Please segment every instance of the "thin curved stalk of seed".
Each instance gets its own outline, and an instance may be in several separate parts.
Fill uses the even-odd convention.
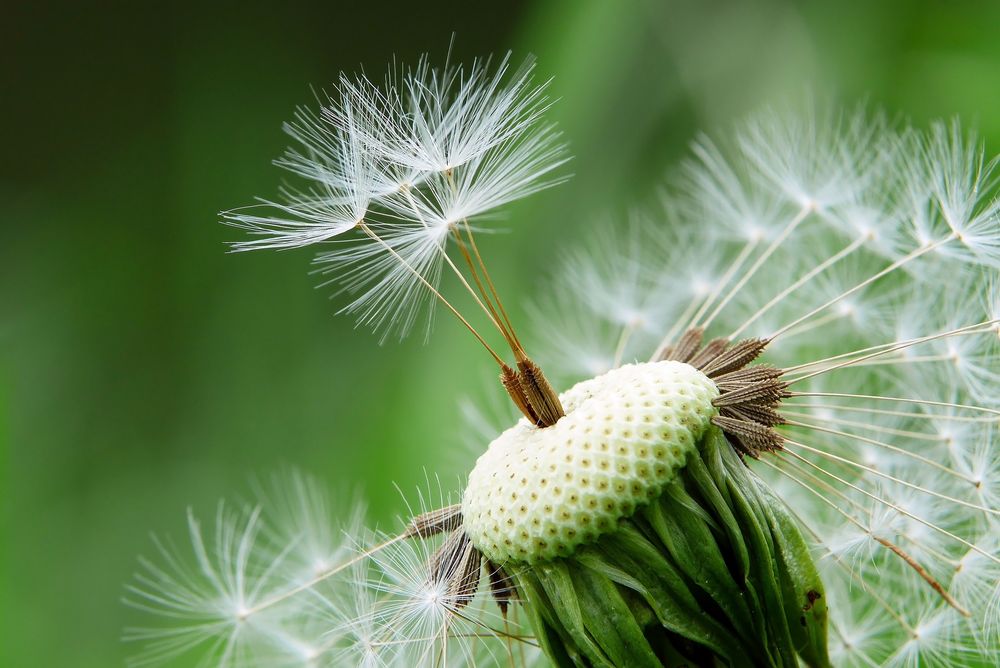
[[[869,401],[886,401],[947,408],[985,413],[1000,417],[1000,409],[993,409],[986,407],[969,404],[965,404],[901,397],[890,397],[878,395],[872,395],[845,393],[817,392],[789,392],[789,398],[805,397],[819,397],[855,399]]]
[[[662,356],[662,354],[673,341],[676,336],[682,331],[682,328],[690,322],[693,312],[698,308],[699,302],[698,298],[693,298],[688,304],[685,309],[676,319],[674,324],[658,345],[650,361],[654,361]]]
[[[811,472],[804,469],[796,463],[790,460],[780,459],[781,465],[790,467],[811,482],[824,490],[833,497],[837,498],[855,511],[861,515],[871,515],[871,510],[832,485],[828,482],[821,479]],[[897,534],[942,561],[950,564],[951,560],[944,557],[919,542],[901,529]],[[810,532],[822,543],[822,541],[814,529],[810,528]],[[779,469],[785,475],[791,477],[788,473]],[[773,462],[767,462],[770,466],[774,467]],[[796,480],[798,484],[803,485],[802,481]],[[811,493],[818,493],[810,488]],[[798,517],[794,510],[792,512]]]
[[[909,565],[943,597],[949,605],[956,609],[959,613],[968,618],[972,616],[971,611],[960,605],[934,577],[918,562],[910,555],[904,551],[897,545],[883,537],[873,535],[872,538],[904,560]]]
[[[456,242],[462,255],[468,266],[474,281],[491,315],[501,334],[518,361],[527,360],[527,356],[503,309],[503,307],[495,290],[491,287],[494,297],[492,301],[482,280],[490,281],[484,264],[480,257],[478,269],[458,228],[455,228]],[[471,230],[468,230],[470,242],[474,244],[471,234]],[[515,402],[521,408],[519,400],[512,395]],[[529,411],[521,410],[531,419]],[[505,389],[512,390],[505,383]],[[480,271],[483,271],[483,278],[480,277]]]
[[[825,358],[787,367],[783,370],[788,373],[811,367],[818,366],[856,356],[878,351],[885,353],[928,342],[939,339],[968,334],[978,334],[991,331],[991,326],[996,324],[1000,319],[981,321],[975,324],[920,337],[885,343],[839,354]]]
[[[524,645],[520,643],[517,645],[519,657],[522,667],[527,665],[526,655]],[[520,625],[520,621],[519,617],[521,608],[515,608],[513,613],[515,624]]]
[[[870,235],[865,234],[859,237],[844,248],[812,269],[778,294],[758,310],[748,319],[727,337],[734,340],[750,325],[772,308],[808,282],[817,275],[863,246],[866,241],[870,240]]]
[[[917,420],[940,421],[969,422],[977,423],[984,422],[988,423],[1000,421],[1000,416],[986,417],[966,416],[942,413],[933,413],[890,410],[840,404],[831,404],[811,402],[802,403],[785,401],[782,406],[798,408],[808,408],[822,410],[839,410],[849,412],[856,412],[895,417],[903,417]]]
[[[511,641],[510,624],[506,614],[504,614],[503,619],[505,635],[505,647],[507,654],[509,668],[516,668],[513,647]]]
[[[877,534],[828,499],[815,492],[816,496],[879,544],[888,549],[902,559],[952,607],[965,617],[971,617],[971,612],[959,603],[918,561],[893,542]]]
[[[936,363],[954,360],[954,355],[950,354],[940,354],[938,355],[932,355],[914,356],[910,357],[904,356],[893,357],[884,359],[877,359],[860,362],[856,362],[850,365],[853,368],[857,368],[877,366],[890,366],[898,364],[907,364]],[[978,331],[972,333],[982,333]]]
[[[755,261],[747,271],[727,294],[718,304],[709,316],[702,322],[695,322],[706,329],[719,314],[722,310],[740,291],[801,223],[808,218],[811,213],[815,211],[815,203],[811,202],[805,205],[759,257]]]
[[[901,455],[921,462],[975,486],[978,482],[957,471],[950,468],[941,463],[913,452],[885,442],[851,433],[824,427],[814,424],[792,420],[787,420],[787,425],[824,433],[853,440],[889,450]],[[782,411],[782,415],[790,417],[794,414]]]
[[[955,232],[935,242],[927,244],[917,249],[849,289],[797,319],[783,326],[768,338],[772,341],[801,323],[810,319],[819,313],[857,292],[885,276],[928,253],[957,238]]]
[[[381,245],[418,279],[438,299],[452,312],[473,335],[501,367],[505,365],[503,361],[478,332],[455,307],[450,304],[436,288],[432,285],[395,250],[376,234],[371,229],[366,223],[362,222],[358,225],[367,235]]]
[[[929,572],[910,555],[897,545],[885,538],[876,534],[870,527],[865,525],[815,490],[810,490],[815,496],[858,528],[870,538],[900,557],[943,597],[949,604],[965,616],[972,616],[969,612],[951,596]],[[915,638],[917,632],[913,631]]]
[[[818,543],[824,547],[826,552],[845,573],[900,625],[908,635],[915,637],[917,632],[906,620],[900,611],[896,609],[873,587],[859,576],[853,567],[844,562],[843,558],[832,550],[818,533],[806,523],[795,509],[788,508],[795,518],[805,527]],[[782,458],[779,465],[767,460],[760,460],[810,493],[822,499],[824,503],[828,503],[828,499],[798,477],[800,475],[827,492],[839,498],[862,514],[868,514],[870,511],[835,487],[792,461]],[[901,533],[914,544],[919,546],[919,542]],[[796,474],[784,470],[784,465],[792,468]]]
[[[612,368],[618,368],[621,364],[624,353],[629,341],[636,328],[635,323],[630,323],[623,328],[618,340],[615,351],[613,361]]]
[[[462,240],[462,232],[456,225],[453,229],[455,232],[464,256],[482,297],[489,306],[489,314],[519,360],[526,355],[508,316],[480,253],[467,218],[462,218],[464,230],[490,292],[488,294],[479,278],[479,273]],[[457,188],[454,182],[452,170],[448,169],[445,176],[454,196],[457,192]],[[410,199],[411,206],[416,211],[415,203]],[[490,297],[492,293],[492,303]]]
[[[949,538],[1000,565],[1000,557],[994,555],[953,533],[901,507],[834,474],[804,457],[789,450],[782,450],[777,452],[778,456],[786,455],[794,457],[844,485],[868,497],[873,500],[906,516]]]
[[[511,333],[505,324],[500,321],[501,317],[486,292],[486,289],[479,275],[479,273],[465,242],[462,238],[460,229],[453,228],[459,250],[469,269],[473,280],[483,300],[480,304],[485,308],[506,341],[513,347]]]
[[[909,482],[856,461],[786,438],[785,444],[794,446],[828,459],[862,470],[875,476],[928,495],[982,512],[989,515],[1000,515],[1000,509],[991,508],[970,502],[935,491],[924,486]]]
[[[384,549],[409,537],[408,534],[404,533],[388,539],[377,545],[366,550],[343,562],[320,573],[309,580],[286,591],[262,602],[246,610],[240,615],[241,619],[245,619],[254,614],[278,604],[300,593],[310,589],[340,572]]]
[[[823,416],[823,420],[828,423],[837,424],[895,436],[900,436],[917,440],[923,440],[935,442],[946,442],[949,438],[943,435],[895,428],[866,422],[861,422],[833,416]],[[788,406],[783,403],[782,416],[791,418],[808,419],[817,418],[815,414],[787,410]],[[816,427],[814,425],[808,425],[804,423],[796,423],[800,426]]]
[[[786,382],[790,385],[809,378],[842,368],[855,365],[861,362],[895,352],[906,348],[936,340],[961,335],[976,334],[991,331],[993,327],[1000,319],[991,320],[967,326],[946,332],[927,336],[891,345],[887,348],[852,359],[847,360],[819,370],[791,378]]]
[[[785,340],[804,334],[816,329],[845,318],[850,317],[849,313],[835,311],[821,317],[816,318],[792,328],[783,335]]]
[[[437,636],[425,636],[378,642],[374,642],[373,645],[382,647],[395,646],[419,642],[429,642],[437,640]],[[449,634],[449,638],[467,638],[496,639],[492,633],[475,633],[467,632],[465,633],[455,633]],[[527,644],[534,647],[538,646],[533,636],[510,634],[509,639]],[[502,636],[503,632],[496,630]]]
[[[836,634],[844,646],[852,651],[854,656],[862,660],[864,664],[873,668],[882,668],[882,666],[869,657],[866,652],[854,646],[844,634],[837,623],[835,619],[831,618],[828,621],[829,626]]]
[[[468,282],[464,275],[453,262],[444,247],[439,244],[435,244],[439,252],[462,284],[498,330],[503,332],[500,325],[483,303],[478,295]],[[404,188],[403,191],[410,206],[417,218],[426,229],[430,229],[420,212],[410,192],[410,188]]]
[[[497,639],[505,637],[512,640],[516,640],[533,646],[537,646],[534,636],[507,635],[499,629],[495,629],[484,622],[470,617],[461,610],[455,610],[452,614],[462,620],[479,627],[485,630],[492,638]]]
[[[908,565],[944,599],[948,604],[965,617],[971,617],[971,613],[952,596],[946,590],[920,563],[907,552],[891,541],[873,532],[871,528],[866,526],[815,490],[803,485],[810,492],[824,503],[836,511],[851,523],[856,526],[870,538],[891,551]],[[915,629],[904,623],[913,638],[918,637]],[[903,624],[901,615],[898,619]],[[873,595],[873,591],[868,593]]]
[[[716,302],[726,287],[761,243],[762,239],[758,237],[747,242],[716,283],[712,290],[701,302],[697,311],[687,323],[677,323],[683,325],[678,332],[695,327],[701,319]]]
[[[855,570],[830,548],[821,536],[801,516],[794,508],[789,507],[789,511],[826,551],[824,556],[828,556],[882,608],[901,626],[908,635],[914,636],[916,631],[905,619],[901,613],[897,610],[868,583],[859,577]],[[779,459],[780,465],[765,459],[759,460],[812,494],[828,502],[828,499],[798,477],[800,475],[827,492],[839,498],[862,514],[867,514],[868,510],[836,488],[793,462],[785,459]],[[795,474],[783,469],[784,465],[793,468]]]
[[[694,297],[659,343],[648,361],[656,361],[661,359],[664,352],[673,344],[675,339],[681,332],[685,332],[695,327],[697,320],[700,319],[750,255],[760,242],[759,238],[747,242],[707,296],[701,299]]]
[[[512,323],[500,297],[486,265],[480,253],[471,228],[466,218],[462,220],[463,225],[474,255],[481,268],[487,285],[500,312],[501,316],[512,336],[517,348],[523,352],[523,348],[517,336],[516,331]]]
[[[437,665],[442,666],[447,666],[448,629],[448,626],[450,622],[450,618],[447,618],[442,626],[441,633],[442,637],[441,638],[439,658]],[[427,648],[429,649],[434,646],[432,644]]]

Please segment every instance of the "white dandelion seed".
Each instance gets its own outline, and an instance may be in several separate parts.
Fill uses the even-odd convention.
[[[391,72],[382,91],[362,76],[351,83],[345,76],[341,82],[348,96],[367,112],[372,121],[365,134],[366,145],[376,153],[384,156],[387,162],[408,167],[418,172],[443,173],[464,165],[500,145],[523,136],[534,126],[551,103],[545,93],[547,82],[540,85],[533,84],[534,59],[528,58],[516,69],[512,68],[509,52],[493,67],[489,59],[475,61],[468,67],[448,63],[442,68],[433,68],[425,55],[415,68],[407,70],[396,78]]]
[[[302,108],[285,130],[300,146],[290,150],[276,163],[308,181],[307,190],[284,189],[282,201],[262,201],[267,211],[234,210],[223,214],[224,222],[247,231],[256,238],[233,243],[233,250],[294,248],[334,241],[338,247],[317,255],[318,272],[326,274],[354,299],[342,310],[357,313],[359,322],[382,332],[383,339],[394,333],[404,336],[410,332],[427,300],[443,302],[458,315],[437,291],[443,266],[455,273],[497,327],[504,328],[492,306],[477,293],[449,255],[449,245],[472,246],[470,221],[566,179],[552,173],[569,159],[556,128],[539,120],[550,103],[545,94],[546,84],[533,84],[533,60],[513,70],[507,55],[492,69],[489,61],[476,61],[469,67],[449,64],[435,69],[424,56],[416,68],[388,76],[381,88],[363,76],[355,78],[342,75],[334,94],[327,98],[319,112]]]

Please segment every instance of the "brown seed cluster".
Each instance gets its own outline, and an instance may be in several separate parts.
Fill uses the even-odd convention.
[[[712,402],[720,411],[711,421],[724,431],[735,449],[741,454],[757,458],[760,452],[771,452],[783,449],[784,438],[773,428],[785,422],[778,410],[781,400],[788,397],[788,384],[782,380],[784,370],[763,364],[750,366],[770,342],[766,339],[752,338],[731,343],[729,339],[719,338],[703,343],[704,329],[695,327],[686,331],[675,344],[666,348],[659,359],[685,362],[699,370],[715,382],[721,394]]]

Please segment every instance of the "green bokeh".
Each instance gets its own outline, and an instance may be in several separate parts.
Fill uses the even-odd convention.
[[[475,455],[463,443],[458,400],[488,384],[494,371],[473,340],[442,315],[427,346],[419,338],[383,346],[344,317],[308,273],[309,252],[227,255],[223,242],[238,235],[216,223],[216,212],[276,192],[281,173],[268,163],[285,145],[279,124],[342,69],[378,71],[394,56],[410,63],[422,50],[443,56],[453,31],[461,59],[506,50],[535,54],[559,101],[554,111],[575,153],[572,182],[510,208],[507,234],[492,236],[482,244],[517,321],[526,297],[545,290],[545,270],[553,257],[601,219],[643,204],[698,130],[716,131],[764,104],[779,106],[812,96],[853,102],[861,98],[919,121],[956,114],[978,126],[992,151],[1000,147],[1000,4],[992,2],[664,2],[563,0],[533,3],[274,3],[264,10],[241,3],[106,4],[100,10],[77,3],[4,9],[3,160],[0,164],[0,471],[3,487],[0,666],[117,666],[129,651],[117,638],[138,616],[118,602],[139,554],[150,552],[149,530],[181,536],[186,506],[209,514],[219,498],[245,495],[248,477],[291,465],[313,473],[335,489],[365,489],[374,523],[390,524],[402,505],[394,483],[407,492],[436,475],[453,488]]]

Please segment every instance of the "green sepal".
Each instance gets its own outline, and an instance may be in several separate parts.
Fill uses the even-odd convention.
[[[719,519],[719,524],[726,535],[731,549],[739,567],[739,574],[745,579],[749,571],[750,559],[741,529],[726,498],[703,459],[704,454],[700,457],[690,457],[685,470],[685,477],[692,482],[700,495]],[[711,432],[706,435],[703,444],[703,449],[718,438]]]
[[[781,561],[779,570],[786,599],[795,604],[786,606],[789,626],[799,655],[807,665],[816,668],[825,668],[831,665],[828,656],[827,633],[828,613],[823,585],[807,545],[800,532],[794,518],[786,507],[762,481],[756,481],[759,495],[767,501],[762,505],[767,513],[772,533],[776,540],[778,556]]]
[[[569,566],[563,558],[538,563],[534,569],[555,611],[555,617],[567,634],[572,638],[581,654],[594,666],[610,666],[614,665],[590,636],[585,625],[582,610],[569,571]]]
[[[658,668],[661,664],[649,644],[638,621],[616,585],[606,576],[582,564],[570,570],[581,608],[584,612],[584,622],[589,633],[602,648],[615,666]]]
[[[593,564],[590,560],[584,562],[593,568],[600,568],[614,581],[625,586],[631,586],[641,593],[663,627],[680,636],[707,647],[719,656],[733,662],[747,655],[748,650],[730,633],[701,608],[681,574],[640,532],[630,525],[625,525],[617,533],[610,536],[602,547],[605,554]]]
[[[789,668],[796,668],[798,663],[785,612],[785,604],[776,569],[777,563],[769,528],[760,508],[751,501],[756,499],[756,494],[748,495],[746,485],[754,485],[748,477],[742,480],[729,479],[728,483],[729,491],[738,519],[743,527],[751,557],[751,577],[764,609],[765,623],[759,629],[762,638],[766,638],[765,646],[771,653],[771,665]]]
[[[587,664],[579,654],[576,647],[554,615],[554,608],[542,588],[537,578],[529,569],[518,569],[511,573],[521,597],[524,601],[530,624],[535,632],[535,636],[542,650],[557,668],[585,667]]]
[[[641,514],[647,520],[658,538],[674,561],[688,578],[708,594],[727,616],[734,627],[743,631],[753,628],[754,624],[742,592],[734,580],[715,538],[707,524],[691,513],[680,512],[677,505],[665,503],[652,503]]]

